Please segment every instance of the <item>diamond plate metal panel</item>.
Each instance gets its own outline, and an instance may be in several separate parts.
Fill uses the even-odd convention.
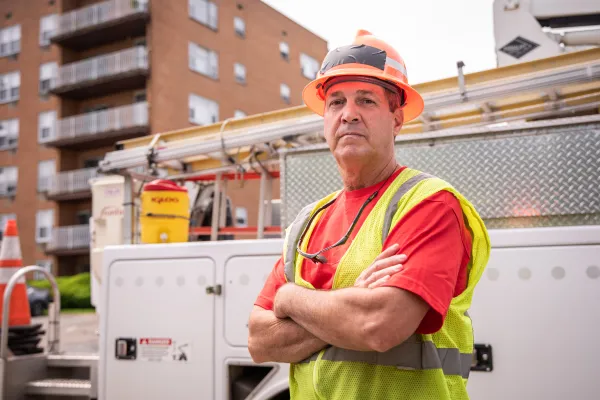
[[[282,227],[286,227],[303,207],[312,202],[317,200],[342,187],[342,182],[338,172],[337,165],[332,155],[327,150],[318,152],[291,154],[284,156],[281,162],[282,166],[281,192],[282,204]]]
[[[450,182],[473,203],[490,228],[495,228],[595,224],[600,223],[600,123],[552,127],[526,130],[475,138],[460,138],[425,142],[398,143],[396,147],[397,160],[403,165],[430,173]],[[334,159],[327,150],[285,155],[285,203],[283,213],[288,224],[303,206],[324,196],[342,187]]]

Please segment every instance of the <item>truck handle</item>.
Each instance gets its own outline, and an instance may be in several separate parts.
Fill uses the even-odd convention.
[[[37,266],[30,266],[19,269],[11,278],[6,287],[3,300],[2,319],[0,339],[0,359],[6,363],[8,356],[8,348],[9,312],[12,292],[19,279],[28,273],[33,272],[42,272],[50,282],[53,290],[53,300],[54,304],[53,311],[49,318],[49,330],[53,330],[52,340],[48,339],[49,354],[59,354],[60,344],[60,331],[59,327],[60,307],[60,293],[54,276],[44,268]]]

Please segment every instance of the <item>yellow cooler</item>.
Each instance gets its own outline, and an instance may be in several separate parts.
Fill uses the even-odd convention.
[[[178,185],[171,181],[167,180],[156,180],[144,185],[141,197],[141,215],[140,219],[141,231],[141,243],[156,243],[187,242],[189,231],[189,198],[187,189]]]

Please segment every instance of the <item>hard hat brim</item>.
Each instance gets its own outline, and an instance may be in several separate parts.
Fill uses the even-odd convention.
[[[373,68],[367,68],[363,67],[351,68],[346,67],[338,70],[330,70],[327,75],[316,79],[309,83],[303,90],[302,96],[304,102],[307,107],[317,114],[323,116],[325,103],[323,99],[319,96],[317,87],[323,84],[332,77],[353,75],[374,77],[391,83],[404,90],[406,95],[406,104],[403,109],[404,113],[404,122],[410,121],[418,117],[422,112],[424,108],[424,102],[422,96],[413,88],[400,80],[394,79],[388,75],[384,75],[383,71]]]

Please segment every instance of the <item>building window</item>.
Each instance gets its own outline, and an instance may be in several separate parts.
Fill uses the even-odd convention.
[[[12,149],[16,148],[18,144],[19,132],[19,119],[11,119],[9,120],[0,121],[0,150],[5,150]]]
[[[45,143],[54,139],[55,138],[56,120],[56,111],[48,111],[39,113],[38,124],[38,143]]]
[[[241,84],[245,84],[246,82],[246,67],[242,64],[238,63],[234,63],[234,73],[236,81],[237,82]]]
[[[146,47],[147,45],[147,40],[145,36],[144,37],[140,37],[135,39],[133,42],[133,46],[141,46]]]
[[[189,99],[189,121],[195,124],[204,125],[215,123],[219,120],[219,105],[214,101],[194,94],[190,94]]]
[[[301,69],[303,76],[309,79],[315,79],[320,66],[319,65],[318,61],[311,57],[301,52],[300,57],[300,61]]]
[[[48,15],[40,18],[40,31],[39,42],[40,46],[45,47],[50,45],[50,39],[53,34],[57,28],[58,24],[58,17],[55,13],[51,15]]]
[[[216,4],[210,1],[204,0],[189,0],[189,14],[191,18],[212,29],[216,30],[218,26],[218,8]]]
[[[246,34],[246,30],[245,21],[240,17],[234,17],[234,29],[236,34],[240,37],[245,38]]]
[[[92,158],[84,160],[83,164],[83,168],[87,169],[90,168],[97,168],[99,164],[102,159],[102,157],[98,157],[100,158]]]
[[[83,109],[84,113],[89,113],[102,111],[106,110],[110,108],[109,105],[105,104],[94,104],[96,105],[87,106]]]
[[[15,25],[13,26],[7,27],[0,30],[0,57],[4,57],[14,55],[20,53],[21,31],[21,25]]]
[[[280,95],[283,100],[287,103],[290,103],[290,90],[289,86],[283,83],[281,83],[280,86]]]
[[[0,104],[12,102],[18,100],[20,96],[20,72],[16,71],[16,72],[7,73],[7,74],[0,75]]]
[[[55,160],[46,160],[38,162],[38,192],[48,192],[51,188],[53,179],[56,174],[56,165]]]
[[[214,79],[218,79],[218,56],[216,52],[207,49],[190,42],[188,47],[189,51],[189,66],[191,70],[198,72]]]
[[[8,214],[0,214],[0,240],[2,240],[4,230],[9,219],[10,220],[16,220],[16,214],[12,213]]]
[[[36,217],[36,243],[47,243],[50,241],[52,229],[54,225],[54,210],[50,209],[46,210],[38,210]]]
[[[134,103],[142,102],[146,102],[147,98],[147,95],[145,90],[140,91],[134,92],[133,99]]]
[[[289,61],[289,45],[285,42],[280,42],[279,46],[280,54],[283,59],[287,61]]]
[[[0,196],[5,197],[10,197],[15,196],[17,188],[18,178],[18,167],[2,167],[0,170]]]
[[[234,111],[234,118],[243,118],[247,116],[247,114],[243,111],[238,109]]]
[[[52,273],[52,260],[38,260],[37,262],[36,260],[36,265],[46,270],[47,272]],[[47,278],[46,277],[43,273],[35,271],[33,275],[33,280],[44,280]]]
[[[78,225],[89,225],[91,216],[91,210],[80,210],[82,211],[78,211],[76,216]]]
[[[57,62],[49,62],[41,65],[40,68],[40,79],[39,90],[40,94],[44,95],[48,94],[52,84],[52,81],[56,78],[58,70]]]

